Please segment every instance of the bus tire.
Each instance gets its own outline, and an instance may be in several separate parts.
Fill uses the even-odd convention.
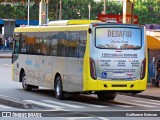
[[[57,99],[62,100],[64,99],[64,93],[62,85],[62,80],[60,76],[58,76],[56,77],[55,88],[55,95]]]
[[[32,90],[32,89],[31,85],[26,84],[26,76],[24,71],[21,77],[22,82],[22,86],[25,91],[29,91]]]
[[[102,101],[107,100],[114,100],[117,94],[115,93],[117,92],[108,92],[100,91],[102,92],[97,92],[98,99]]]
[[[143,91],[134,91],[130,93],[133,95],[135,95],[142,92]]]

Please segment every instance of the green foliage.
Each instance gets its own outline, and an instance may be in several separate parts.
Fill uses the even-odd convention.
[[[89,11],[88,6],[89,4],[91,7],[91,19],[97,19],[98,14],[100,14],[103,10],[103,0],[98,2],[96,2],[93,0],[62,0],[62,19],[88,19],[89,15]],[[135,0],[134,9],[134,14],[138,15],[139,19],[139,24],[160,24],[160,0]],[[2,5],[1,3],[0,8],[0,18],[3,19],[27,19],[27,5],[12,6],[7,4],[8,5]],[[106,0],[106,13],[109,14],[122,14],[123,12],[123,7],[122,2],[112,1],[110,1]],[[61,0],[49,0],[49,19],[52,20],[58,20],[59,18],[60,3],[58,2]],[[39,6],[38,1],[40,0],[36,0],[36,2],[37,4],[32,5],[34,6],[30,6],[30,19],[37,19],[38,21],[39,15]],[[28,0],[24,0],[25,2]],[[34,0],[30,0],[32,1]]]
[[[160,24],[160,19],[159,21],[160,17],[160,0],[146,0],[148,1],[140,0],[135,0],[135,10],[134,12],[137,16],[138,14],[139,20],[139,24]]]

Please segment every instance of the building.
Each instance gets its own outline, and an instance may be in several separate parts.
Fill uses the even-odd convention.
[[[4,38],[7,38],[12,35],[15,27],[19,27],[21,25],[27,25],[28,23],[28,21],[26,20],[22,20],[8,19],[0,19],[0,34],[2,34]],[[37,20],[30,20],[29,23],[29,25],[39,25],[39,21]]]

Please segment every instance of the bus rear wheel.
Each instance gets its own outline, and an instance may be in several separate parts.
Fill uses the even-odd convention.
[[[117,94],[115,93],[117,92],[108,92],[100,91],[102,92],[97,92],[98,99],[102,101],[107,100],[114,100]]]
[[[60,76],[58,76],[57,78],[56,76],[55,89],[55,95],[57,99],[62,100],[64,99],[64,92],[62,86],[62,80]]]
[[[27,81],[26,80],[26,76],[24,71],[21,77],[22,82],[22,86],[25,91],[29,91],[32,90],[32,87],[26,83]]]

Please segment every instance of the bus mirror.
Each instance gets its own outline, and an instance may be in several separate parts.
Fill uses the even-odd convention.
[[[90,27],[88,30],[89,34],[91,34],[92,33],[92,29]]]

